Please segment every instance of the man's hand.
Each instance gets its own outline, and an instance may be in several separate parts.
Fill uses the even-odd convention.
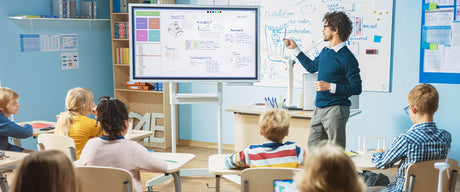
[[[285,44],[286,48],[290,49],[294,49],[298,47],[297,46],[295,42],[291,39],[283,39],[283,40]]]
[[[331,84],[327,82],[323,81],[316,81],[315,84],[316,90],[319,91],[326,91],[331,90]]]

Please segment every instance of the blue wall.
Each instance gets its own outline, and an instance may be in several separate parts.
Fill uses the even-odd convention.
[[[110,21],[91,21],[91,29],[87,21],[33,21],[33,29],[28,21],[12,21],[7,16],[24,15],[51,15],[51,0],[17,0],[15,1],[0,1],[0,22],[2,26],[0,33],[0,80],[2,86],[11,88],[20,94],[20,107],[19,112],[15,117],[15,121],[42,120],[56,121],[56,114],[65,110],[65,95],[68,90],[75,87],[85,87],[92,91],[96,99],[103,95],[113,95],[113,87],[111,49]],[[60,52],[20,52],[20,34],[78,34],[79,69],[71,70],[61,70]],[[97,0],[97,17],[109,19],[109,0]],[[26,148],[35,149],[34,140],[30,139],[22,143]]]
[[[409,116],[402,110],[407,104],[407,95],[412,88],[417,85],[419,80],[421,12],[422,0],[394,1],[393,43],[392,60],[392,93],[370,92],[363,92],[360,97],[360,109],[362,113],[350,119],[347,125],[347,150],[357,150],[359,135],[379,135],[387,138],[387,145],[389,145],[394,137],[408,129],[412,124]],[[195,140],[209,142],[217,142],[217,120],[216,105],[183,105],[179,107],[179,129],[180,139]],[[453,140],[451,154],[451,158],[460,159],[460,141],[455,138],[460,135],[460,125],[458,121],[458,108],[460,104],[458,100],[460,93],[460,85],[444,84],[434,84],[440,95],[440,102],[439,109],[435,116],[435,121],[438,127],[449,131],[452,135]],[[223,91],[223,108],[256,102],[263,102],[263,96],[278,96],[286,93],[286,88],[264,87],[234,87],[224,86]],[[223,143],[234,144],[234,130],[233,113],[223,111]],[[182,84],[179,92],[215,92],[214,86],[207,84]],[[295,99],[302,90],[296,90]]]

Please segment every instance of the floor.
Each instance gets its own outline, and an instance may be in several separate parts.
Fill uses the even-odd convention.
[[[181,177],[182,189],[183,192],[210,192],[215,191],[215,176],[189,176],[187,177]],[[181,146],[177,146],[177,152],[181,153],[192,153],[197,156],[189,163],[184,166],[184,170],[185,169],[207,168],[208,164],[208,156],[218,153],[217,149],[201,148],[197,147]],[[221,192],[231,192],[240,191],[240,185],[232,182],[226,179],[221,179]],[[153,187],[153,191],[168,192],[175,192],[173,180],[172,179],[157,186]],[[143,185],[149,180],[153,178],[163,174],[158,174],[146,172],[141,172],[141,178]],[[158,149],[153,148],[154,151],[163,152],[170,152],[170,150],[166,150]],[[223,150],[223,153],[231,153],[234,151],[227,150]]]

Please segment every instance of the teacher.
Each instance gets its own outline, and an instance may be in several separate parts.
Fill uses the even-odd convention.
[[[350,112],[350,108],[351,102],[348,98],[352,95],[359,95],[362,91],[362,83],[357,60],[353,54],[348,48],[345,43],[352,32],[352,23],[347,15],[343,12],[334,11],[325,14],[324,18],[323,37],[324,41],[329,41],[328,47],[323,48],[319,55],[313,61],[304,54],[293,40],[289,39],[284,39],[286,48],[291,49],[304,68],[311,73],[318,72],[318,81],[314,82],[317,91],[316,96],[315,107],[311,121],[310,134],[308,140],[308,147],[311,148],[315,146],[322,140],[328,139],[345,148],[346,144],[346,137],[345,128]]]

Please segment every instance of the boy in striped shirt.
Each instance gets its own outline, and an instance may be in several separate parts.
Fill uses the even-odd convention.
[[[302,164],[305,153],[305,151],[299,147],[293,142],[288,142],[282,143],[284,138],[289,134],[290,115],[284,109],[271,109],[262,114],[259,120],[260,134],[265,137],[266,142],[256,145],[251,145],[239,153],[234,153],[225,158],[225,163],[228,168],[267,167],[277,167],[296,168]]]
[[[380,150],[376,153],[372,154],[372,161],[376,167],[383,169],[389,168],[397,162],[401,161],[398,171],[398,175],[395,183],[390,183],[387,190],[392,192],[396,191],[399,192],[404,190],[407,168],[412,164],[418,162],[445,159],[451,144],[451,134],[444,130],[438,129],[433,121],[433,116],[438,108],[439,95],[435,88],[429,84],[420,84],[411,90],[408,96],[408,105],[405,109],[406,112],[410,117],[414,125],[405,132],[394,139],[390,147],[387,151]]]

